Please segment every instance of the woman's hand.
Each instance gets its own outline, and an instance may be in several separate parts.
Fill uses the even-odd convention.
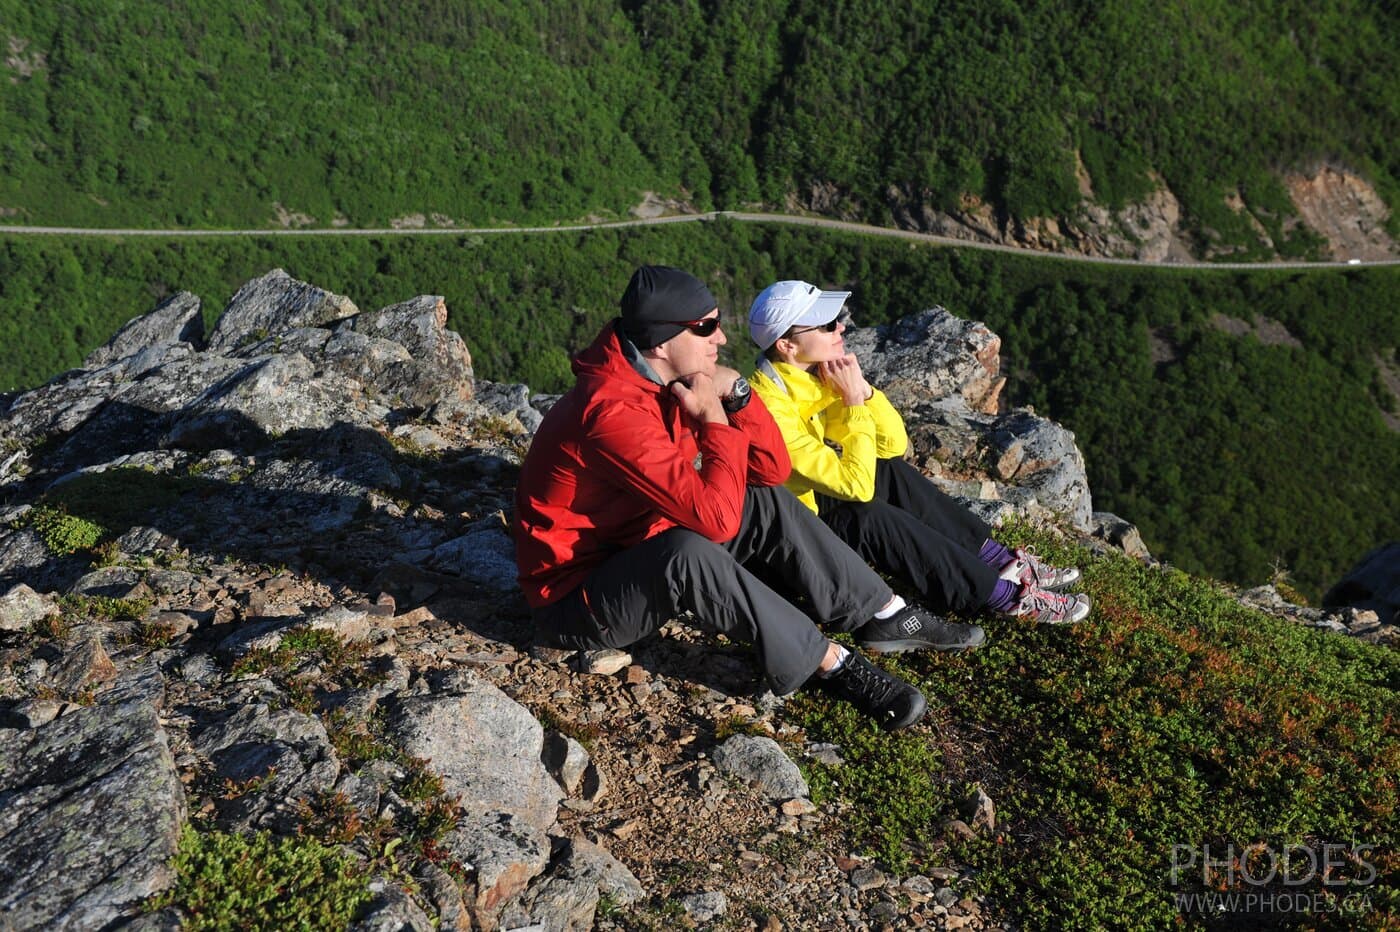
[[[818,364],[818,373],[821,379],[839,393],[848,407],[863,405],[874,393],[862,374],[856,355],[851,352],[840,358]]]

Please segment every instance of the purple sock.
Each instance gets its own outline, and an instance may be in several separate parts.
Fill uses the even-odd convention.
[[[1003,613],[1009,612],[1015,605],[1020,587],[1016,582],[1005,580],[998,580],[993,592],[986,605],[990,609],[996,612]]]
[[[995,569],[1000,569],[1015,558],[1014,554],[1001,544],[989,538],[984,543],[979,552],[979,557],[981,561]]]

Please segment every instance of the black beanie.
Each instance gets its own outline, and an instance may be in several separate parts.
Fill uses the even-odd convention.
[[[697,320],[716,308],[717,301],[705,284],[690,274],[675,268],[663,266],[642,266],[634,273],[620,301],[622,334],[640,349],[650,349],[678,335],[684,328],[677,323]]]

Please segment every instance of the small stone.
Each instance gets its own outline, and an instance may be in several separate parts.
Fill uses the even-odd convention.
[[[993,801],[980,785],[976,785],[961,807],[963,813],[973,830],[984,829],[988,832],[994,832],[996,827],[995,807]]]
[[[895,904],[889,902],[883,901],[873,905],[867,912],[871,919],[881,922],[891,922],[898,918],[899,911]]]
[[[968,825],[963,820],[948,820],[943,826],[946,836],[952,841],[968,841],[976,838],[976,832]]]
[[[632,664],[627,667],[625,675],[625,682],[629,685],[635,685],[646,684],[650,678],[648,671],[643,667],[637,664]]]
[[[54,600],[46,595],[42,595],[21,582],[9,589],[0,599],[0,631],[24,631],[34,623],[46,617],[60,613],[60,608]]]
[[[941,887],[935,891],[933,895],[936,902],[945,907],[951,907],[957,902],[958,898],[957,892],[950,887]]]
[[[631,819],[619,822],[609,827],[608,832],[620,840],[625,840],[636,832],[642,825],[641,821],[637,819]]]
[[[677,900],[689,918],[697,922],[706,922],[725,915],[728,907],[727,899],[723,893],[719,891],[682,895]]]
[[[885,874],[874,867],[861,867],[851,872],[850,877],[851,884],[858,890],[865,891],[885,886],[886,881]]]
[[[604,675],[613,675],[631,665],[633,658],[628,652],[610,648],[598,650],[581,652],[579,659],[581,673]]]
[[[808,814],[817,810],[816,805],[806,798],[798,797],[786,801],[781,804],[780,809],[783,814],[790,816],[799,816]]]

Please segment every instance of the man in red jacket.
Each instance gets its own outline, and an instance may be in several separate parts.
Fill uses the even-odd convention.
[[[717,365],[718,348],[725,342],[716,301],[704,283],[677,269],[649,265],[636,270],[621,301],[621,312],[573,362],[577,383],[546,414],[522,467],[517,493],[514,532],[520,584],[533,611],[538,643],[577,650],[627,646],[656,631],[669,619],[689,610],[700,626],[753,644],[773,691],[783,696],[815,677],[816,684],[854,703],[890,731],[917,723],[927,707],[921,692],[826,638],[809,617],[755,576],[749,566],[805,595],[816,618],[836,630],[854,632],[860,644],[873,651],[972,648],[984,639],[980,627],[948,623],[902,601],[863,561],[783,488],[791,467],[783,438],[766,409],[734,370]]]

